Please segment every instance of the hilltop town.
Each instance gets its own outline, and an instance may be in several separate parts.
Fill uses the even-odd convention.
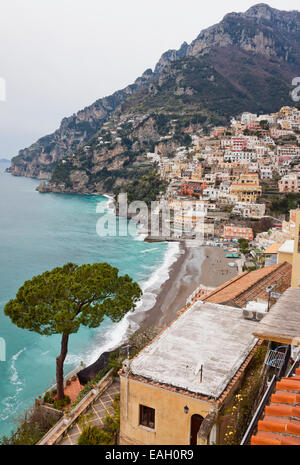
[[[191,43],[184,42],[178,50],[165,50],[153,70],[149,68],[132,83],[62,119],[59,127],[22,150],[10,160],[10,167],[1,166],[2,218],[3,261],[0,322],[6,332],[0,339],[0,362],[5,362],[0,395],[0,426],[5,434],[0,439],[0,445],[94,445],[111,446],[104,459],[137,461],[148,456],[133,447],[151,446],[149,458],[196,460],[203,451],[189,446],[201,445],[300,445],[300,104],[299,100],[300,38],[300,11],[280,11],[265,4],[258,4],[241,13],[227,13],[221,21],[201,31]],[[79,61],[86,76],[91,77],[86,47],[83,54],[77,48],[75,72],[68,68],[68,78],[76,76]],[[97,63],[101,61],[99,80],[104,79],[106,62],[99,53],[88,10],[89,21],[81,20],[90,29]],[[59,35],[59,59],[70,18],[68,11]],[[113,34],[126,46],[113,14]],[[129,8],[121,21],[130,31]],[[2,169],[14,176],[33,178],[29,182],[6,175]],[[43,105],[43,115],[51,114],[51,106]],[[7,431],[12,420],[16,419],[16,430]],[[45,343],[46,336],[54,336],[50,344]],[[106,16],[100,8],[101,24]],[[51,53],[44,53],[52,63]]]
[[[286,106],[281,108],[277,113],[258,115],[246,112],[238,118],[232,118],[229,127],[215,127],[208,135],[203,135],[202,130],[195,132],[188,128],[184,132],[191,142],[189,147],[183,146],[177,148],[172,156],[164,156],[164,147],[173,136],[172,129],[156,146],[154,153],[148,153],[147,158],[157,167],[160,177],[169,184],[165,192],[160,198],[173,214],[170,231],[175,238],[177,229],[183,231],[185,238],[192,238],[194,233],[201,229],[207,241],[241,239],[252,241],[256,235],[259,246],[271,245],[272,237],[267,242],[262,233],[272,228],[282,232],[282,224],[287,218],[288,210],[297,207],[300,197],[300,109]],[[200,216],[193,214],[194,207],[200,207],[204,213]],[[283,232],[282,239],[286,238]]]

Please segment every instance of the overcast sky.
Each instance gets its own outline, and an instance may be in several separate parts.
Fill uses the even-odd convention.
[[[38,138],[55,130],[63,117],[68,116],[96,100],[130,84],[149,67],[153,68],[163,52],[171,48],[178,48],[183,41],[191,42],[201,30],[220,21],[226,13],[244,11],[257,2],[245,0],[210,1],[190,0],[6,0],[0,0],[0,95],[1,91],[1,77],[6,83],[6,102],[0,101],[0,157],[10,158],[17,154],[18,150],[31,144]],[[288,10],[299,9],[299,0],[271,1],[269,5],[276,8]]]

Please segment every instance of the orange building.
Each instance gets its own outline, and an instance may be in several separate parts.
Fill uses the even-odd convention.
[[[226,134],[226,128],[224,127],[217,127],[216,129],[215,127],[214,136],[214,137],[218,137],[223,136]]]
[[[207,186],[206,182],[202,181],[189,181],[182,186],[181,191],[181,195],[186,195],[191,196],[196,195],[201,196],[203,192],[203,191]]]
[[[253,240],[253,232],[252,228],[249,228],[232,225],[226,225],[228,226],[224,226],[224,230],[223,235],[226,240],[229,240],[242,238],[250,241]]]

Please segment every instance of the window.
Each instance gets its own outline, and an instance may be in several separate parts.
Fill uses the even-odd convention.
[[[152,408],[142,405],[140,405],[140,425],[146,426],[146,427],[154,429],[155,427],[155,410]]]

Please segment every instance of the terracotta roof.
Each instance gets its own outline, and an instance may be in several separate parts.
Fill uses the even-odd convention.
[[[250,445],[300,445],[300,368],[297,368],[295,376],[287,378],[283,378],[276,383],[276,391],[271,397],[271,402],[269,406],[266,406],[263,418],[257,423],[258,430],[256,434],[251,437]]]
[[[203,301],[214,303],[235,305],[239,307],[244,307],[248,301],[255,300],[258,298],[268,300],[268,295],[265,288],[273,284],[277,283],[276,292],[283,292],[290,286],[291,278],[292,266],[286,262],[262,268],[251,272],[246,271],[220,286],[203,298]]]

